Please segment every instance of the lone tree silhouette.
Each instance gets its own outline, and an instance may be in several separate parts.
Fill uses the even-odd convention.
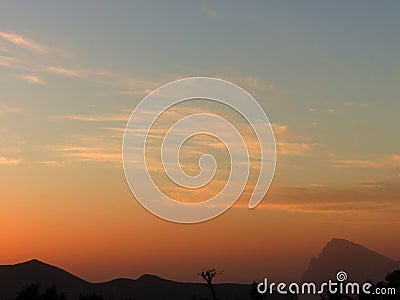
[[[208,269],[204,271],[203,271],[197,275],[200,275],[207,284],[211,292],[213,300],[217,300],[216,293],[212,282],[215,277],[220,275],[224,272],[221,270],[212,269]]]

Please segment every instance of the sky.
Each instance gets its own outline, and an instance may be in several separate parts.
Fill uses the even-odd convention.
[[[286,1],[122,1],[117,3],[108,1],[1,1],[0,9],[0,264],[10,264],[36,258],[66,269],[90,281],[103,281],[118,277],[135,278],[147,272],[174,280],[199,281],[198,272],[210,266],[225,270],[221,281],[250,282],[267,276],[275,280],[299,278],[310,260],[333,237],[347,238],[399,261],[400,197],[400,141],[398,137],[400,102],[400,26],[398,1],[331,1]],[[198,224],[177,224],[160,219],[147,211],[135,200],[125,180],[121,157],[123,131],[135,106],[154,89],[171,81],[194,76],[209,76],[228,80],[244,88],[257,99],[271,121],[277,144],[277,166],[274,180],[266,197],[256,209],[247,209],[247,198],[251,184],[233,208],[215,219]],[[158,179],[166,192],[180,200],[198,201],[219,189],[218,183],[190,194],[172,186],[160,175]],[[203,136],[186,147],[187,170],[196,173],[196,151],[216,151]],[[199,101],[175,108],[170,115],[182,115],[214,108]],[[215,156],[222,159],[220,180],[224,180],[226,159],[222,153]]]

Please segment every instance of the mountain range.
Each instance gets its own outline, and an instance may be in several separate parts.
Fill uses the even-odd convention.
[[[35,282],[39,283],[42,289],[46,289],[55,284],[59,292],[65,292],[67,299],[72,300],[79,299],[80,294],[96,294],[101,295],[106,299],[132,299],[139,300],[150,299],[154,300],[163,299],[179,300],[200,299],[208,299],[210,296],[208,288],[205,284],[177,282],[161,278],[154,275],[143,275],[137,279],[118,279],[101,283],[92,283],[84,280],[64,270],[37,260],[32,260],[14,265],[0,265],[0,299],[13,299],[21,289]],[[376,282],[383,279],[387,273],[395,269],[400,269],[400,263],[357,244],[343,239],[333,238],[324,248],[317,258],[312,258],[309,266],[302,276],[300,282],[311,282],[320,283],[330,279],[335,280],[337,272],[342,271],[346,272],[350,281],[355,282],[362,282],[368,280]],[[248,299],[250,285],[231,283],[215,284],[215,289],[220,300]],[[287,296],[273,295],[267,299],[292,299]]]
[[[145,274],[137,279],[116,279],[111,281],[100,283],[91,283],[77,277],[66,271],[35,259],[29,261],[13,265],[0,265],[0,300],[14,299],[20,290],[34,283],[39,283],[41,289],[46,290],[54,284],[59,292],[65,292],[67,300],[72,300],[79,299],[81,294],[94,294],[103,296],[107,300],[129,299],[140,300],[146,299],[159,300],[172,300],[209,299],[210,295],[210,291],[205,284],[197,283],[189,283],[177,282],[161,278],[157,276]],[[250,287],[251,285],[231,283],[224,283],[220,284],[215,284],[215,289],[220,300],[247,299]],[[289,297],[273,295],[272,299],[290,299]]]

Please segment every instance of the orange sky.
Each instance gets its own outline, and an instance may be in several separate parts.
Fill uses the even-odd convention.
[[[99,281],[122,277],[136,278],[146,272],[171,279],[186,281],[200,280],[196,274],[204,268],[213,267],[225,270],[221,281],[250,282],[267,276],[272,279],[298,279],[310,261],[332,237],[347,238],[400,261],[400,250],[400,141],[398,137],[400,104],[398,83],[400,76],[398,26],[398,4],[367,2],[360,6],[344,2],[332,4],[311,2],[300,7],[294,3],[288,6],[282,2],[235,3],[215,2],[199,7],[197,2],[167,3],[162,1],[126,2],[116,6],[108,1],[97,1],[95,10],[88,2],[47,3],[43,5],[5,1],[0,11],[0,264],[11,264],[35,258],[66,269],[90,281]],[[215,219],[198,224],[186,225],[167,222],[149,213],[134,198],[125,180],[121,158],[123,132],[132,111],[142,98],[165,83],[192,76],[209,76],[228,80],[242,87],[255,97],[270,119],[277,143],[277,169],[270,191],[260,205],[252,210],[247,209],[248,197],[257,177],[258,147],[238,114],[200,100],[187,102],[166,113],[154,129],[149,151],[152,173],[162,190],[179,201],[199,201],[217,192],[223,186],[229,166],[224,146],[209,137],[199,136],[183,146],[182,163],[189,174],[197,174],[199,153],[212,152],[219,163],[216,180],[205,188],[189,192],[171,184],[165,177],[159,161],[160,136],[175,119],[191,113],[216,111],[236,124],[245,138],[252,160],[252,173],[244,194],[234,207]]]
[[[397,194],[396,187],[388,191],[372,187],[349,190],[331,190],[319,187],[295,188],[274,185],[261,206],[253,210],[246,209],[247,201],[240,200],[234,208],[213,220],[198,224],[188,225],[177,224],[162,220],[149,213],[133,199],[125,182],[121,168],[112,166],[100,168],[95,165],[82,165],[71,168],[23,167],[17,170],[11,168],[1,177],[3,196],[14,200],[1,202],[2,220],[1,235],[6,242],[2,244],[2,263],[13,263],[32,258],[37,258],[67,269],[91,281],[100,281],[122,276],[135,278],[143,273],[154,273],[164,277],[183,281],[196,280],[196,272],[207,266],[214,266],[226,270],[222,280],[247,282],[253,279],[261,278],[267,274],[278,279],[296,279],[305,268],[311,256],[317,255],[325,243],[333,237],[343,237],[360,243],[395,259],[400,259],[396,245],[393,241],[398,235],[398,221],[395,216],[399,209],[384,200]],[[23,173],[30,171],[32,175],[28,180]],[[323,199],[324,204],[316,203],[318,199]],[[367,206],[359,208],[358,201]]]

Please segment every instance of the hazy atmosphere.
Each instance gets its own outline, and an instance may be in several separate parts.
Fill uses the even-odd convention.
[[[276,280],[297,280],[310,261],[332,237],[345,238],[364,245],[396,260],[400,260],[400,141],[399,136],[400,82],[400,1],[340,1],[328,2],[306,1],[289,2],[275,1],[128,1],[116,3],[109,1],[73,1],[63,2],[1,1],[0,9],[0,264],[11,264],[34,258],[59,266],[89,281],[102,281],[120,277],[134,278],[149,273],[180,281],[199,281],[198,271],[210,266],[225,270],[218,280],[225,282],[250,282],[268,276]],[[193,76],[208,76],[228,80],[244,88],[258,100],[271,121],[277,144],[277,164],[275,177],[267,195],[258,207],[251,210],[247,208],[248,196],[246,192],[230,210],[210,221],[188,225],[169,222],[153,216],[135,200],[125,180],[121,158],[123,131],[135,105],[152,90],[170,81]],[[204,190],[189,193],[172,187],[169,181],[161,176],[157,178],[165,190],[180,201],[196,201],[222,188],[218,182]],[[203,152],[213,144],[201,137],[186,146],[187,168],[196,173],[195,151]],[[179,106],[164,118],[213,109],[199,102]],[[225,153],[216,153],[221,162],[218,180],[224,181]]]

